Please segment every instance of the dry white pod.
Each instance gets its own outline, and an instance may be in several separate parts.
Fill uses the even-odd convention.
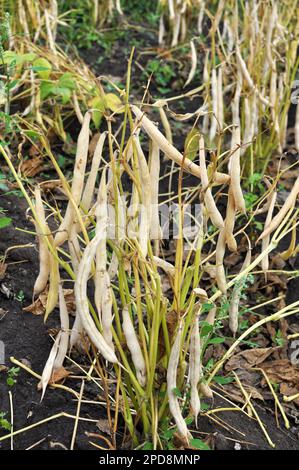
[[[188,429],[185,421],[182,415],[177,395],[176,396],[177,380],[177,373],[181,347],[182,331],[184,330],[180,324],[175,340],[171,349],[167,371],[167,391],[169,403],[169,408],[172,415],[175,421],[179,434],[183,437],[188,441],[192,438],[192,436]]]
[[[159,241],[161,237],[161,230],[159,218],[159,189],[160,167],[160,154],[158,145],[155,142],[151,141],[150,146],[150,168],[151,190],[151,200],[152,210],[151,215],[150,234],[150,238],[154,241],[155,249],[155,253],[157,254],[159,250]]]
[[[140,385],[143,387],[146,385],[146,367],[143,355],[130,315],[128,307],[124,307],[122,314],[123,320],[122,325],[128,348],[131,354],[132,359],[136,372],[137,379]]]
[[[79,206],[82,194],[87,159],[89,143],[89,127],[91,116],[88,111],[85,115],[80,133],[78,137],[76,154],[73,177],[71,192],[74,203]],[[59,246],[64,243],[67,239],[75,217],[75,210],[71,201],[69,200],[64,218],[55,237],[55,245]]]
[[[242,291],[242,281],[235,285],[233,290],[229,308],[229,327],[234,336],[235,336],[238,330],[238,324],[239,306],[240,298]],[[251,260],[251,247],[249,247],[244,261],[241,270],[241,272],[245,270],[250,264]]]
[[[174,5],[173,1],[175,0],[168,0],[169,17],[169,18],[172,22],[175,18],[175,12]]]
[[[96,269],[94,278],[95,290],[95,294],[94,298],[99,318],[102,319],[102,304],[103,294],[106,287],[104,279],[107,268],[107,246],[106,248],[107,234],[108,213],[107,204],[107,196],[106,173],[106,168],[104,168],[102,174],[98,194],[96,210],[96,234],[101,235],[96,250],[96,263],[95,261]]]
[[[218,228],[224,227],[224,222],[222,217],[216,206],[211,190],[209,186],[209,182],[206,165],[205,156],[205,151],[204,140],[201,136],[199,144],[199,150],[200,162],[201,174],[202,190],[204,193],[204,200],[208,215],[214,225]]]
[[[270,15],[269,16],[269,20],[266,31],[266,55],[268,63],[273,70],[275,67],[274,61],[272,55],[272,47],[273,49],[272,40],[273,32],[275,28],[278,18],[277,6],[277,2],[276,1],[272,2],[271,3],[272,10]]]
[[[210,140],[213,141],[216,135],[218,122],[217,117],[218,119],[218,96],[217,77],[217,73],[215,68],[213,68],[211,74],[211,89],[212,105],[212,109],[213,115],[211,119],[210,133],[209,136]]]
[[[246,209],[243,194],[241,187],[241,179],[240,156],[240,147],[241,143],[240,136],[240,130],[239,126],[235,126],[232,132],[233,133],[232,144],[232,153],[230,157],[230,174],[231,180],[230,185],[234,199],[235,209],[243,213],[246,213]]]
[[[34,285],[34,296],[39,295],[45,288],[47,284],[49,278],[50,272],[50,255],[48,247],[45,238],[49,233],[49,229],[47,225],[40,188],[36,186],[35,193],[35,209],[38,220],[39,221],[35,223],[39,246],[39,273]]]
[[[102,156],[103,149],[107,135],[107,132],[105,132],[100,135],[94,153],[91,166],[90,172],[86,182],[82,197],[81,203],[84,210],[87,211],[90,209],[95,189],[96,180],[101,160]]]
[[[167,139],[172,145],[173,141],[172,132],[170,124],[166,114],[164,110],[163,106],[159,106],[158,108],[160,116],[161,122],[164,128],[166,140]]]
[[[108,272],[110,280],[112,281],[116,275],[118,271],[119,262],[116,254],[115,251],[113,251],[110,263],[108,268]]]
[[[202,395],[205,397],[209,398],[213,398],[213,393],[210,387],[206,384],[202,382],[199,385],[199,389]]]
[[[160,15],[159,24],[159,28],[158,43],[160,46],[163,45],[164,41],[165,29],[164,19],[164,15],[162,14]]]
[[[192,326],[190,338],[189,359],[189,377],[191,389],[190,403],[191,407],[191,411],[195,419],[195,424],[197,429],[197,421],[198,415],[200,411],[200,400],[198,392],[198,384],[202,377],[201,352],[201,348],[199,326],[199,322],[198,315],[196,315],[194,322]]]
[[[81,111],[80,106],[78,100],[77,94],[74,91],[73,93],[73,103],[75,112],[78,120],[81,125],[83,124],[84,117]]]
[[[180,31],[181,19],[182,18],[180,12],[177,12],[175,15],[174,23],[173,28],[173,35],[171,45],[171,47],[174,47],[178,45],[179,35]]]
[[[91,340],[106,360],[113,363],[117,363],[117,358],[113,350],[112,350],[96,327],[90,315],[87,296],[87,283],[90,272],[92,262],[99,242],[103,234],[98,233],[86,247],[79,265],[77,279],[75,283],[75,288],[76,308],[80,315],[84,329]]]
[[[200,167],[187,158],[184,158],[182,154],[172,145],[168,141],[165,137],[143,112],[137,107],[132,104],[131,108],[134,114],[137,118],[144,130],[149,136],[159,147],[165,154],[169,158],[174,161],[180,166],[181,166],[187,171],[197,177],[201,178],[201,172]],[[223,173],[215,172],[214,179],[213,183],[218,184],[225,184],[229,182],[229,176]]]
[[[235,238],[233,234],[236,214],[235,205],[234,199],[231,188],[231,185],[230,185],[228,193],[227,207],[226,212],[225,225],[226,243],[230,251],[234,252],[237,251],[237,244]]]
[[[175,266],[161,258],[156,256],[153,256],[153,260],[158,268],[160,268],[167,274],[171,277],[173,278],[175,275]]]
[[[223,89],[223,80],[222,67],[221,65],[218,69],[217,84],[217,116],[219,129],[222,130],[224,126],[224,111],[223,94],[224,96]]]
[[[133,139],[136,146],[137,153],[139,166],[139,174],[141,185],[141,208],[139,230],[139,240],[141,251],[144,257],[147,256],[149,236],[150,231],[151,217],[151,181],[150,174],[147,162],[139,141],[138,137],[134,135]]]
[[[250,88],[255,92],[261,102],[266,106],[271,107],[271,104],[268,99],[263,96],[262,95],[257,89],[251,77],[247,68],[246,64],[241,55],[240,50],[238,45],[236,45],[236,54],[237,62],[245,80]]]
[[[186,82],[184,86],[186,87],[193,79],[195,75],[197,66],[197,56],[196,49],[194,44],[194,40],[191,40],[190,42],[191,54],[191,68]]]
[[[103,331],[103,336],[106,342],[112,350],[114,350],[112,330],[113,319],[112,306],[112,297],[110,281],[109,275],[107,271],[105,271],[103,279],[103,289],[101,301],[101,315]]]
[[[234,98],[232,102],[232,107],[233,125],[238,126],[240,126],[240,99],[242,88],[242,82],[243,84],[242,75],[241,73],[238,69],[237,74],[237,80],[235,93]]]
[[[202,33],[202,26],[204,14],[205,8],[205,1],[202,0],[200,3],[200,9],[198,14],[197,23],[197,30],[199,35],[203,34]]]
[[[40,383],[38,384],[38,388],[42,388],[42,392],[41,401],[42,401],[53,372],[54,364],[58,352],[61,336],[61,332],[59,332],[56,337],[54,343],[52,347],[47,361],[43,370]]]
[[[227,290],[227,286],[224,266],[223,261],[224,263],[225,247],[225,243],[226,237],[225,228],[224,228],[220,230],[218,237],[216,248],[216,280],[219,290],[224,294],[226,294]]]
[[[74,349],[72,348],[81,344],[82,337],[84,330],[83,325],[80,314],[76,311],[75,320],[73,324],[70,336],[70,350]]]
[[[293,208],[294,208],[296,201],[296,199],[299,193],[299,176],[298,176],[294,184],[290,193],[280,210],[272,220],[268,227],[264,229],[258,240],[258,241],[264,238],[273,232],[279,225],[283,220],[289,211]]]
[[[273,213],[277,197],[277,192],[273,191],[270,196],[269,199],[270,201],[265,223],[265,229],[267,229],[272,221]],[[261,262],[261,266],[264,273],[266,279],[268,268],[269,270],[269,255],[267,254],[268,255],[264,256]],[[270,242],[270,234],[267,234],[262,240],[262,247],[261,249],[263,253],[268,247]]]
[[[81,257],[81,250],[77,234],[77,229],[76,224],[73,224],[71,231],[70,237],[68,241],[69,250],[71,258],[72,268],[76,276],[77,274],[79,265]],[[83,333],[83,327],[82,323],[81,318],[76,310],[75,319],[72,328],[70,336],[70,351],[75,346],[80,345]]]
[[[56,370],[62,367],[67,353],[69,341],[69,316],[65,299],[63,289],[61,285],[59,285],[59,305],[60,313],[61,333],[57,355],[55,359],[53,369]]]

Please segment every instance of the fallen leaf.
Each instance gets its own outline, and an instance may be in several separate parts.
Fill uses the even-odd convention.
[[[6,264],[2,262],[0,264],[0,281],[2,281],[5,277],[6,272],[7,268],[7,264]]]
[[[43,158],[39,155],[24,161],[21,163],[20,168],[21,173],[26,177],[33,177],[43,171],[44,167],[44,162]]]
[[[242,351],[230,358],[226,364],[225,369],[230,371],[237,369],[250,369],[256,367],[265,361],[273,352],[277,348],[258,348],[256,349],[250,349]]]
[[[35,315],[42,315],[45,313],[46,309],[48,294],[48,286],[38,297],[33,303],[28,306],[23,308],[23,311],[31,313]],[[64,294],[67,307],[69,314],[73,314],[76,311],[74,294],[72,289],[63,289]],[[58,302],[57,305],[58,307]]]
[[[294,365],[287,359],[281,359],[263,363],[258,366],[263,369],[269,378],[269,379],[278,384],[283,383],[292,383],[299,386],[299,368]]]
[[[101,419],[96,422],[96,424],[97,428],[102,432],[106,434],[111,437],[111,430],[109,422],[107,419]]]
[[[49,384],[55,384],[60,382],[70,375],[70,372],[65,369],[64,367],[60,367],[59,369],[54,370],[49,381]]]
[[[282,395],[289,396],[295,395],[299,393],[299,385],[297,386],[291,385],[285,382],[280,384],[280,392]],[[299,406],[299,398],[293,400],[293,403]]]

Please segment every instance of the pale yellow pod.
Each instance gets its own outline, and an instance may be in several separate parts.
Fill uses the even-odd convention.
[[[177,373],[180,354],[181,348],[181,343],[183,327],[180,324],[175,340],[171,349],[167,371],[167,391],[169,403],[169,408],[177,426],[179,434],[183,437],[188,441],[192,438],[192,436],[188,429],[185,421],[182,414],[178,400],[178,398],[175,392],[177,385]]]
[[[128,307],[124,307],[122,314],[123,316],[123,322],[122,324],[128,348],[129,348],[134,366],[136,371],[136,375],[139,383],[143,388],[146,384],[146,367],[145,362],[141,348],[129,312]]]
[[[241,178],[240,155],[240,147],[241,143],[240,136],[240,130],[239,126],[235,126],[232,132],[233,133],[232,142],[232,153],[230,157],[230,166],[231,188],[235,205],[235,209],[243,213],[246,213],[246,209],[245,204],[243,193],[241,187]]]
[[[80,133],[78,137],[76,154],[71,192],[74,203],[79,206],[82,194],[88,153],[89,141],[89,127],[91,116],[88,111],[85,115]],[[65,242],[69,236],[70,230],[75,217],[75,210],[71,201],[69,200],[64,218],[60,225],[55,237],[55,245],[59,246]]]
[[[63,289],[61,285],[59,285],[59,305],[60,313],[61,333],[57,355],[54,362],[54,367],[53,365],[54,370],[58,369],[62,367],[67,353],[69,341],[69,316],[65,299]]]
[[[209,182],[206,165],[205,156],[205,150],[204,141],[203,137],[200,138],[199,147],[200,164],[201,172],[202,190],[204,193],[204,201],[209,217],[214,225],[218,228],[224,228],[224,222],[222,217],[216,206],[211,190],[209,186]]]
[[[234,199],[232,192],[231,187],[229,189],[226,213],[225,226],[226,242],[228,247],[230,251],[234,252],[237,251],[237,244],[233,234],[235,222],[236,213]]]
[[[34,296],[39,295],[45,288],[48,282],[50,271],[50,255],[47,243],[45,239],[50,233],[49,229],[47,225],[40,188],[36,186],[35,193],[35,209],[38,221],[35,222],[37,235],[39,244],[39,273],[34,285]]]
[[[275,230],[283,220],[287,214],[295,205],[296,199],[299,193],[299,176],[298,176],[294,184],[290,193],[280,210],[272,220],[268,227],[264,229],[258,240],[260,240],[264,238]]]
[[[216,280],[219,290],[224,294],[226,294],[227,290],[227,286],[224,266],[223,261],[224,263],[225,247],[225,241],[226,237],[225,230],[224,228],[220,230],[218,237],[216,248]]]
[[[201,172],[200,167],[187,158],[184,158],[182,154],[172,145],[170,143],[158,129],[142,111],[136,106],[132,105],[131,108],[134,114],[137,118],[145,131],[149,136],[158,146],[165,154],[169,158],[174,161],[180,166],[181,166],[188,172],[199,178],[201,177]],[[215,172],[213,184],[223,184],[228,183],[230,179],[229,175],[223,173]]]

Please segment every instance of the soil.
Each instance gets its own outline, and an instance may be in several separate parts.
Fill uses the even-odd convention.
[[[8,267],[4,278],[0,283],[0,307],[7,312],[0,320],[0,340],[4,343],[5,351],[4,365],[9,368],[14,365],[9,361],[11,356],[29,365],[32,370],[40,374],[47,360],[52,344],[48,330],[58,325],[58,311],[53,312],[45,326],[42,316],[38,316],[22,311],[23,307],[29,305],[32,300],[32,290],[38,271],[39,264],[36,246],[28,248],[21,248],[10,251],[7,259]],[[41,403],[41,393],[37,389],[38,380],[22,370],[17,377],[16,384],[11,387],[7,385],[7,374],[4,370],[0,374],[0,412],[8,412],[6,417],[10,420],[8,391],[12,391],[14,414],[14,429],[20,429],[59,413],[64,412],[72,415],[76,414],[77,401],[74,396],[66,392],[52,389],[47,392]],[[15,449],[25,449],[39,441],[44,440],[35,447],[41,449],[58,449],[62,446],[69,448],[73,432],[74,420],[69,418],[61,417],[40,426],[15,438]],[[32,224],[24,218],[27,207],[25,200],[16,196],[8,197],[0,197],[1,205],[13,219],[12,224],[1,231],[0,248],[1,256],[8,247],[35,243],[34,237],[16,229],[32,230]],[[85,432],[98,432],[95,423],[81,422],[79,423],[75,449],[93,449]],[[82,404],[81,417],[98,420],[106,416],[105,409],[99,405]],[[96,396],[96,390],[88,384],[85,392],[87,399],[94,400]],[[71,387],[79,392],[80,381],[69,381]],[[0,449],[10,449],[9,441],[0,442]],[[10,291],[10,299],[3,293],[5,287]],[[6,434],[0,430],[1,435]]]

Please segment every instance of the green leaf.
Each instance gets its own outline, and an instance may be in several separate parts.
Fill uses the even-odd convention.
[[[30,138],[34,139],[38,139],[40,136],[40,135],[37,131],[29,130],[23,130],[23,134]]]
[[[0,418],[0,427],[4,429],[5,430],[10,431],[11,429],[11,424],[8,422],[9,421],[3,418]]]
[[[26,62],[31,62],[36,58],[36,54],[32,53],[20,54],[15,53],[17,52],[9,51],[5,51],[3,55],[3,60],[5,64],[10,65],[14,65],[12,64],[18,65],[22,65]]]
[[[37,58],[33,63],[33,65],[32,70],[35,71],[40,78],[45,80],[49,79],[50,76],[52,71],[52,67],[50,63],[47,59],[43,58]]]
[[[213,339],[209,340],[209,344],[220,344],[224,342],[225,340],[225,338],[221,337],[214,337],[216,338],[211,338]]]
[[[104,100],[100,97],[97,96],[88,101],[88,105],[93,109],[92,116],[92,120],[96,128],[98,129],[100,125],[105,109],[105,104]]]
[[[0,229],[4,228],[10,225],[12,221],[12,219],[8,217],[0,217]]]
[[[59,87],[63,88],[67,88],[70,90],[75,90],[76,88],[76,83],[74,79],[72,74],[68,72],[68,73],[63,74],[59,79],[58,83]]]
[[[184,150],[184,155],[185,157],[191,159],[189,160],[194,160],[199,150],[199,146],[200,134],[198,130],[194,128],[188,133],[188,134],[185,141]]]
[[[212,330],[213,332],[213,325],[210,324],[206,322],[203,322],[202,326],[201,327],[201,331],[200,336],[203,337],[207,336]]]
[[[55,85],[53,82],[47,81],[43,81],[41,84],[40,88],[41,100],[43,100],[53,93],[53,89],[55,89]]]
[[[147,442],[143,445],[142,450],[153,450],[153,444],[151,442]]]
[[[190,442],[191,446],[197,449],[204,450],[211,450],[209,446],[206,443],[199,439],[191,439]]]
[[[181,397],[182,396],[180,390],[176,387],[172,389],[172,391],[174,394],[175,395],[178,397]]]
[[[15,384],[15,380],[11,377],[8,377],[7,380],[7,385],[12,386]]]
[[[218,384],[224,385],[230,383],[234,381],[234,377],[227,377],[219,376],[215,376],[213,380]]]
[[[67,104],[69,101],[71,97],[71,89],[64,87],[60,87],[54,87],[53,91],[51,92],[57,96],[61,97],[62,102],[63,104]]]

